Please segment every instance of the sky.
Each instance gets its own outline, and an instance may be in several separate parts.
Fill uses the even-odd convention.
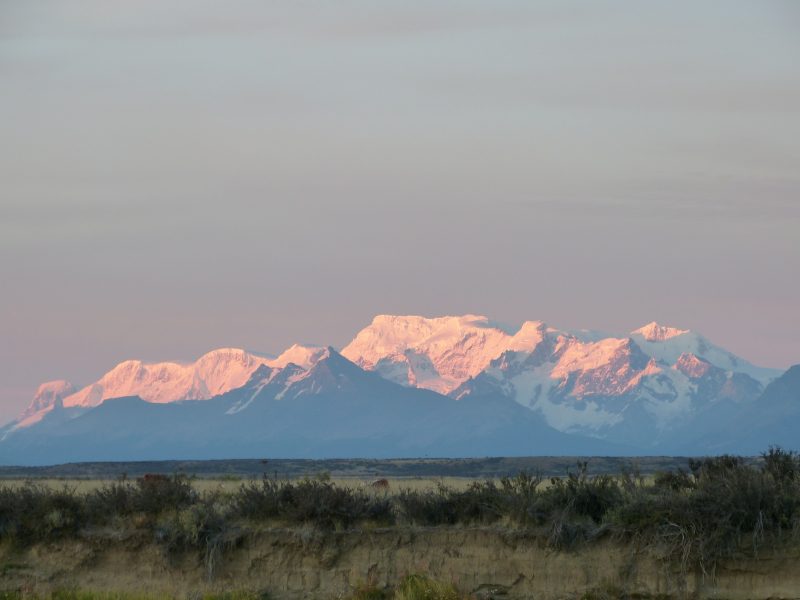
[[[697,330],[719,345],[759,365],[782,368],[800,362],[800,2],[786,1],[537,1],[378,2],[107,0],[2,0],[0,12],[0,423],[17,416],[43,380],[65,378],[84,386],[125,358],[193,360],[211,348],[233,346],[275,354],[295,341],[343,346],[377,314],[483,314],[510,325],[537,318],[557,327],[627,332],[650,321]]]

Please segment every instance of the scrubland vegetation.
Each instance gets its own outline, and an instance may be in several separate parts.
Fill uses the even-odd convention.
[[[546,479],[526,472],[496,480],[476,481],[459,490],[442,484],[435,489],[402,489],[389,491],[340,485],[320,478],[292,481],[269,478],[241,483],[236,490],[214,489],[198,492],[187,475],[147,476],[133,480],[122,479],[89,491],[79,492],[67,486],[56,488],[34,482],[13,486],[0,484],[0,542],[20,547],[51,541],[118,531],[152,540],[169,552],[200,552],[211,576],[223,552],[236,547],[249,533],[268,528],[310,527],[322,530],[395,527],[486,526],[526,531],[554,550],[570,551],[607,537],[649,548],[681,567],[709,570],[722,558],[758,554],[760,550],[797,542],[800,531],[800,459],[796,453],[772,447],[755,466],[736,456],[722,456],[691,461],[689,469],[664,471],[646,479],[632,470],[616,475],[590,475],[587,463],[579,463],[568,476]],[[456,590],[419,577],[407,579],[391,593],[365,588],[357,592],[356,598],[459,598]],[[415,587],[439,587],[435,593],[407,591]]]

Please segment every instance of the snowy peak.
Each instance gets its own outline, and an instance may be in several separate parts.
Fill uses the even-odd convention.
[[[486,316],[470,315],[437,317],[379,315],[343,349],[342,355],[365,369],[378,371],[382,376],[398,383],[435,390],[441,393],[448,393],[465,381],[486,369],[493,360],[509,349],[530,351],[543,339],[546,329],[541,322],[526,322],[519,331],[512,333],[490,321]]]
[[[525,321],[520,328],[509,341],[508,347],[505,350],[518,351],[532,351],[544,340],[548,330],[547,326],[541,321]]]
[[[617,338],[609,338],[595,342],[584,343],[574,338],[561,337],[556,347],[556,352],[560,355],[557,363],[550,376],[557,378],[565,376],[569,373],[577,371],[589,371],[616,361],[621,357],[630,357],[632,344],[631,339]]]
[[[309,371],[312,375],[322,373],[335,378],[340,383],[344,381],[353,382],[357,380],[381,381],[381,379],[363,369],[351,361],[331,347],[327,347],[325,353]]]
[[[653,321],[631,332],[634,335],[639,334],[646,340],[651,342],[660,341],[664,341],[690,332],[688,330],[684,330],[672,327],[663,326],[654,321]]]
[[[699,379],[707,375],[714,367],[707,361],[689,352],[684,352],[679,357],[673,367],[691,379]]]
[[[276,359],[269,361],[270,366],[277,368],[285,368],[288,364],[293,364],[305,369],[309,369],[319,361],[325,358],[329,355],[330,348],[318,346],[307,346],[295,344],[286,350]]]
[[[645,353],[664,365],[675,365],[683,354],[690,354],[699,359],[703,360],[724,371],[743,373],[765,385],[781,373],[777,370],[755,366],[711,342],[697,332],[671,329],[682,333],[670,336],[662,330],[670,330],[653,323],[632,333],[633,338]],[[647,339],[653,336],[657,339]]]
[[[258,398],[285,402],[294,400],[303,396],[311,396],[326,393],[336,393],[349,388],[365,377],[379,379],[374,375],[367,373],[338,353],[331,347],[317,349],[320,351],[314,353],[315,361],[306,368],[291,361],[282,368],[274,368],[270,374],[258,381],[255,375],[247,387],[249,395],[245,403],[239,403],[232,408],[230,412],[238,412]]]
[[[518,329],[501,326],[481,315],[435,317],[378,315],[339,353],[329,347],[293,345],[275,359],[236,348],[222,348],[208,352],[192,363],[127,361],[118,364],[98,380],[76,392],[67,381],[45,383],[15,427],[35,422],[60,405],[66,408],[62,415],[81,414],[111,398],[135,396],[153,404],[188,400],[204,400],[239,389],[231,414],[245,409],[259,397],[280,400],[328,393],[338,396],[386,384],[380,378],[409,387],[425,388],[460,399],[476,393],[508,398],[543,415],[548,424],[562,431],[589,431],[593,436],[617,427],[638,432],[647,441],[649,421],[661,427],[721,398],[749,399],[779,373],[754,366],[710,342],[697,333],[651,323],[623,337],[593,331],[569,332],[550,328],[541,321],[525,321]]]
[[[192,371],[198,386],[202,385],[206,393],[211,396],[222,393],[240,381],[245,380],[260,366],[267,363],[267,359],[237,348],[222,348],[207,353],[198,359],[192,366]]]
[[[365,375],[365,371],[344,357],[331,347],[326,347],[316,354],[316,360],[307,367],[299,367],[301,373],[298,379],[314,380],[320,384],[334,382],[337,387],[343,381],[350,381]],[[294,364],[290,363],[290,367]]]
[[[120,363],[96,382],[63,399],[64,406],[92,407],[102,403],[105,399],[126,396],[138,396],[147,402],[164,403],[189,399],[203,400],[244,385],[258,367],[269,363],[269,359],[235,348],[222,348],[207,353],[193,363],[185,364],[174,362],[146,363],[139,360],[130,360]]]
[[[561,338],[557,347],[558,358],[550,373],[550,378],[571,382],[570,393],[578,398],[595,395],[607,396],[624,394],[639,383],[644,375],[658,373],[658,366],[629,338],[609,338],[595,342],[584,343],[574,338]]]
[[[32,424],[39,421],[48,412],[61,405],[64,399],[75,392],[75,388],[72,383],[65,380],[55,380],[41,384],[28,407],[20,416],[19,421],[28,424]]]
[[[759,368],[714,345],[697,333],[652,322],[626,336],[616,336],[593,331],[570,332],[549,328],[540,321],[526,321],[516,332],[495,325],[487,318],[473,315],[433,318],[382,315],[361,331],[342,353],[359,365],[399,384],[431,389],[460,400],[472,395],[504,396],[543,415],[548,424],[559,430],[603,435],[617,427],[621,431],[636,431],[643,443],[651,443],[654,435],[705,406],[727,397],[737,402],[752,399],[776,372]]]
[[[18,426],[37,421],[58,402],[67,407],[91,408],[111,398],[137,396],[149,403],[166,403],[184,400],[204,400],[247,385],[264,386],[280,371],[294,365],[289,371],[296,371],[295,378],[304,376],[321,361],[330,357],[330,348],[294,344],[277,358],[269,358],[237,348],[221,348],[208,352],[192,363],[167,362],[147,363],[140,360],[127,360],[118,364],[95,382],[77,391],[68,382],[50,382],[41,386],[29,408],[21,415]]]
[[[305,395],[314,395],[342,390],[364,373],[361,369],[346,359],[332,348],[323,348],[315,363],[302,374],[297,376],[292,383],[290,397],[295,398]]]
[[[43,409],[52,407],[62,400],[76,391],[72,383],[65,380],[55,380],[44,383],[39,386],[35,395],[26,413],[31,412],[36,412]]]

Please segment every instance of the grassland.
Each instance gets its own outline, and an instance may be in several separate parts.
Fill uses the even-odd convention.
[[[388,488],[371,487],[374,471],[367,477],[337,477],[324,470],[293,478],[272,477],[266,471],[260,478],[228,474],[214,478],[149,473],[140,477],[7,479],[0,482],[0,545],[21,549],[73,540],[139,540],[136,544],[156,544],[166,556],[195,553],[212,574],[223,553],[233,551],[254,533],[293,530],[348,533],[483,527],[536,539],[553,551],[570,551],[610,541],[653,551],[680,570],[713,573],[718,561],[797,545],[800,540],[800,457],[774,447],[756,461],[727,456],[688,461],[687,467],[664,470],[645,475],[629,465],[616,474],[592,473],[587,462],[578,460],[565,474],[549,477],[521,470],[512,476],[478,479],[455,477],[390,477]]]
[[[745,534],[757,540],[771,536],[777,539],[800,531],[800,459],[792,453],[772,448],[757,466],[739,457],[727,456],[690,461],[689,468],[660,471],[649,477],[628,468],[616,475],[590,473],[587,461],[580,461],[564,476],[549,478],[525,471],[495,479],[409,477],[387,479],[388,487],[374,489],[365,478],[332,476],[327,470],[297,479],[281,479],[264,474],[259,479],[228,475],[215,479],[190,477],[184,474],[147,474],[139,478],[97,479],[7,479],[0,483],[0,538],[29,543],[53,537],[74,536],[91,527],[129,527],[132,522],[178,545],[207,544],[228,531],[241,531],[254,524],[302,524],[331,529],[349,528],[366,522],[377,526],[481,524],[497,523],[516,528],[542,528],[550,532],[548,541],[555,547],[572,546],[611,532],[616,536],[668,540],[673,533],[682,541],[670,551],[685,560],[708,561],[731,550]]]

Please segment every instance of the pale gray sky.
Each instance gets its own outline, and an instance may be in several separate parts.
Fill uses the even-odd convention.
[[[591,328],[625,332],[652,320],[700,331],[717,343],[758,364],[784,368],[800,359],[800,2],[781,1],[434,2],[430,3],[101,0],[50,1],[4,0],[0,10],[0,422],[17,414],[43,379],[66,378],[85,385],[124,358],[191,359],[219,345],[277,352],[296,340],[343,345],[377,313],[454,314],[476,312],[510,323],[539,318],[561,328]]]

